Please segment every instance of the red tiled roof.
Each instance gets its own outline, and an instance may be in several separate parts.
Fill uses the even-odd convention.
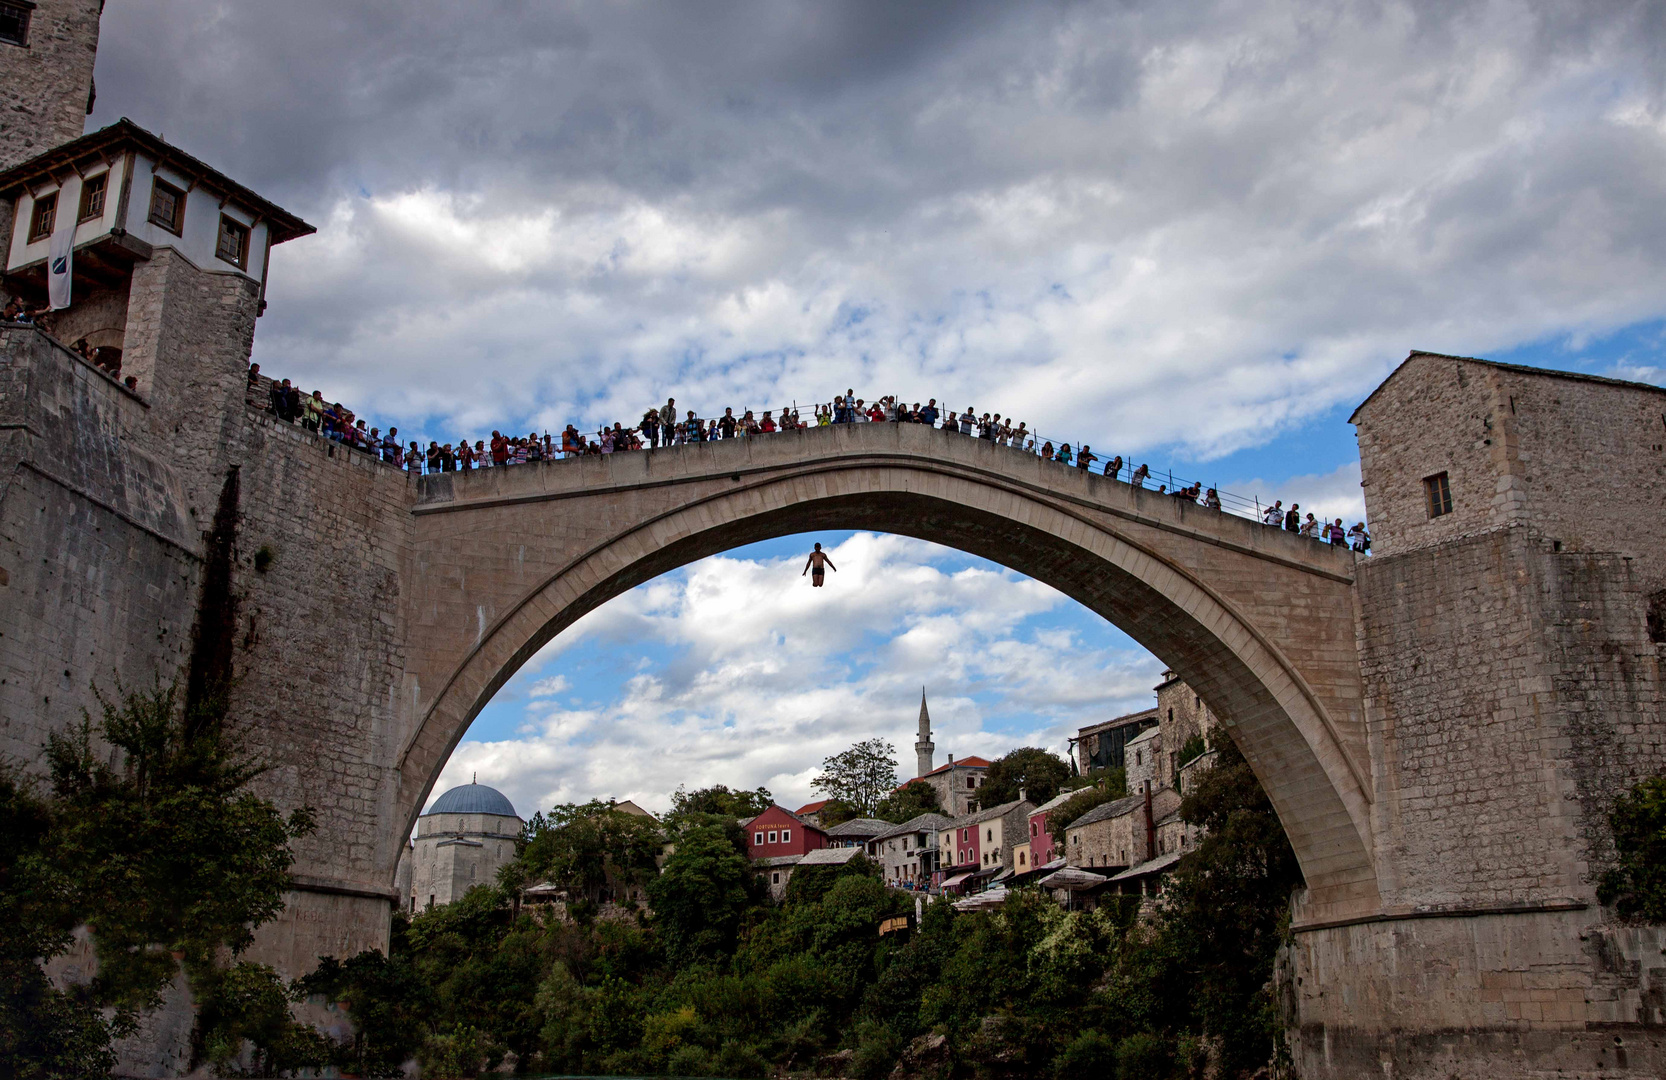
[[[807,804],[794,811],[795,815],[802,815],[816,813],[827,805],[830,800],[824,799]]]

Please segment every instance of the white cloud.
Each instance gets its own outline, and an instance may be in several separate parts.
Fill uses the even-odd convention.
[[[473,774],[505,791],[522,810],[596,797],[631,798],[650,808],[664,808],[677,785],[768,786],[782,802],[797,805],[814,797],[810,784],[822,759],[861,739],[878,736],[894,742],[904,775],[910,775],[920,687],[928,688],[940,763],[948,753],[993,756],[1019,745],[1047,745],[1060,751],[1079,724],[1143,706],[1161,666],[1127,640],[1105,649],[1089,614],[1047,586],[919,541],[885,535],[858,534],[828,551],[838,569],[820,591],[798,578],[801,560],[712,557],[627,593],[594,612],[529,667],[524,725],[514,738],[460,744],[435,789],[437,793]],[[614,655],[632,642],[666,647],[670,659],[620,678],[561,667],[587,639]]]
[[[404,5],[397,19],[362,1],[226,7],[201,20],[150,4],[113,7],[100,53],[100,116],[125,111],[324,223],[324,234],[279,248],[257,350],[261,363],[417,434],[633,418],[668,391],[703,411],[825,398],[845,384],[1012,413],[1047,435],[1135,453],[1171,443],[1202,457],[1257,444],[1338,403],[1357,399],[1412,346],[1479,355],[1562,332],[1599,331],[1666,313],[1666,150],[1658,5],[1570,11],[1523,2],[1158,4],[586,4],[458,9],[430,0]]]
[[[1293,502],[1299,505],[1303,516],[1311,512],[1321,521],[1343,518],[1346,527],[1366,518],[1359,462],[1349,462],[1326,474],[1294,476],[1275,484],[1259,478],[1237,481],[1224,485],[1228,490],[1269,492],[1287,507]]]

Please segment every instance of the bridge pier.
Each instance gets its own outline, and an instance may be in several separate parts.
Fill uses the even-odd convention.
[[[1303,1080],[1349,1080],[1372,1075],[1408,1080],[1492,1080],[1499,1077],[1666,1076],[1666,930],[1616,924],[1599,909],[1575,905],[1562,909],[1473,911],[1376,920],[1298,930],[1280,958],[1279,984],[1293,1062]]]

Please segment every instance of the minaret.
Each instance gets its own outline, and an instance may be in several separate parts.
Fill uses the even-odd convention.
[[[917,758],[917,777],[923,777],[933,770],[933,754],[935,748],[931,738],[930,718],[927,708],[924,686],[922,688],[922,696],[919,717],[918,736],[915,746]]]

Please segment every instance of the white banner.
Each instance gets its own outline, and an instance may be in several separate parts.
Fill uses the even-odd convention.
[[[51,310],[60,310],[70,306],[73,256],[73,242],[75,227],[72,221],[56,231],[51,240],[48,261],[48,288]]]

